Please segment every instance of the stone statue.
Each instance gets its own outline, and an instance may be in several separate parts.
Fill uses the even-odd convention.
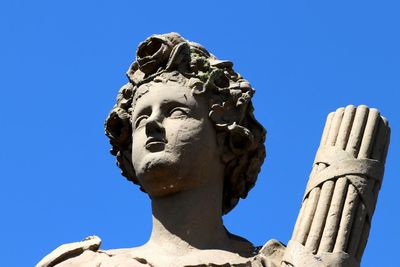
[[[381,117],[378,111],[364,106],[342,108],[329,115],[292,237],[287,247],[275,240],[268,241],[263,247],[257,247],[245,239],[229,232],[222,223],[222,216],[232,210],[241,198],[245,198],[255,183],[265,156],[264,140],[266,132],[254,117],[251,99],[255,91],[247,81],[234,71],[232,62],[219,60],[200,45],[186,40],[176,33],[153,35],[140,44],[137,50],[137,59],[130,67],[127,73],[129,81],[119,92],[116,104],[106,120],[105,128],[122,174],[149,195],[152,207],[153,227],[149,241],[141,247],[110,250],[100,250],[100,238],[93,236],[79,242],[62,245],[38,263],[37,267],[64,266],[189,266],[248,266],[259,267],[358,266],[368,237],[371,219],[382,179],[390,132],[387,121]]]

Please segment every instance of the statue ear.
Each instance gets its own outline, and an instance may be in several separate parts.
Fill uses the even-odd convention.
[[[216,125],[221,130],[217,130],[217,143],[221,150],[221,157],[223,162],[226,163],[230,161],[236,157],[244,154],[251,149],[254,145],[254,137],[252,133],[246,128],[235,123],[229,125]]]
[[[252,146],[254,142],[254,138],[252,133],[246,128],[235,123],[232,123],[234,124],[228,126],[229,132],[229,145],[233,153],[237,155],[241,155],[247,152]]]

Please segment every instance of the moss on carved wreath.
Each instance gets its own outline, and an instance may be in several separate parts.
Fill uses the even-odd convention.
[[[105,130],[112,146],[111,153],[117,157],[117,165],[122,169],[122,174],[135,184],[139,184],[134,171],[131,158],[132,136],[131,115],[134,108],[135,93],[138,87],[145,84],[174,81],[189,87],[194,94],[205,94],[209,99],[209,117],[212,121],[217,132],[218,144],[224,146],[222,159],[225,164],[225,170],[223,200],[223,214],[227,213],[235,207],[240,198],[245,198],[250,190],[254,185],[265,157],[265,148],[264,144],[266,132],[254,117],[251,99],[255,91],[248,82],[233,70],[233,62],[219,60],[200,45],[186,40],[176,33],[149,36],[139,45],[136,54],[136,61],[132,63],[127,73],[129,82],[121,88],[118,94],[116,104],[110,113],[105,123]]]

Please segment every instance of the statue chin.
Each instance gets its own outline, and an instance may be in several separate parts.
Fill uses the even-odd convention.
[[[171,160],[167,160],[158,158],[156,161],[156,159],[150,160],[146,162],[141,170],[137,171],[136,174],[139,181],[144,190],[148,193],[150,197],[164,197],[182,190],[183,184],[183,179],[177,176],[179,172],[179,168],[180,164],[176,162],[171,162]]]

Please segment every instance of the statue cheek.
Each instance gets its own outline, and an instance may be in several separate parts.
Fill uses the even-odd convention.
[[[176,145],[179,146],[190,146],[191,149],[196,150],[197,145],[200,139],[205,138],[207,136],[203,136],[204,128],[203,130],[203,125],[198,121],[192,121],[190,122],[180,126],[178,130],[176,132]]]
[[[135,154],[139,153],[139,154],[143,152],[146,140],[146,139],[144,136],[139,133],[134,133],[132,137],[132,156]]]
[[[145,137],[143,132],[137,132],[133,134],[132,139],[132,149],[131,153],[132,159],[132,163],[134,168],[137,168],[138,164],[140,164],[146,153],[145,143],[146,141],[146,137]]]

